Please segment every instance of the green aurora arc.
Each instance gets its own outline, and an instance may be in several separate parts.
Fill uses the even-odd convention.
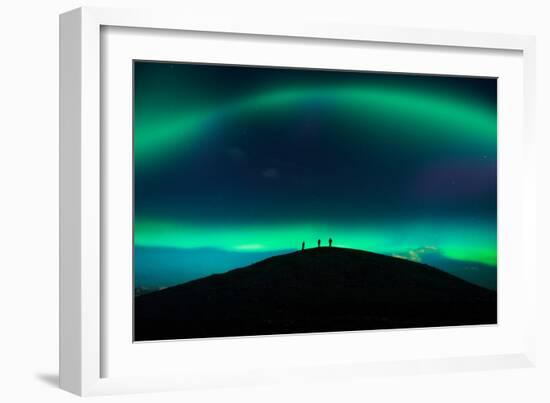
[[[436,246],[441,255],[451,259],[472,261],[490,265],[496,265],[496,239],[489,226],[476,226],[474,231],[466,225],[453,223],[434,228],[433,224],[419,223],[401,223],[399,227],[406,227],[406,231],[400,230],[396,225],[383,227],[378,226],[353,228],[330,225],[323,223],[283,223],[267,225],[242,225],[231,227],[226,225],[205,227],[178,222],[158,220],[138,220],[135,226],[135,245],[145,247],[194,248],[212,247],[229,251],[275,251],[298,248],[297,240],[305,240],[307,247],[313,247],[319,237],[325,245],[329,237],[335,238],[335,246],[367,250],[391,255],[398,251],[414,250],[420,246]],[[464,239],[469,239],[466,246]]]
[[[308,71],[277,69],[280,75],[274,83],[264,79],[260,85],[247,84],[245,80],[214,82],[207,73],[202,77],[201,65],[160,63],[158,68],[172,69],[178,73],[178,85],[172,87],[156,77],[155,70],[146,71],[155,62],[140,62],[135,74],[136,88],[134,103],[134,171],[136,188],[150,188],[152,183],[166,182],[156,201],[135,193],[134,246],[140,248],[176,248],[185,249],[214,248],[231,252],[296,250],[303,239],[309,247],[319,238],[325,242],[331,236],[335,241],[335,245],[394,255],[424,247],[434,248],[445,258],[497,266],[496,195],[482,202],[495,207],[478,213],[476,200],[452,196],[440,197],[435,205],[442,210],[431,215],[422,209],[402,215],[380,214],[358,204],[351,209],[358,215],[365,214],[365,218],[352,219],[342,216],[321,214],[317,216],[297,207],[298,218],[285,211],[278,216],[276,211],[260,219],[239,210],[240,198],[223,206],[229,217],[217,222],[206,214],[201,203],[190,201],[185,210],[174,212],[175,204],[192,199],[195,190],[202,195],[203,189],[194,189],[190,183],[184,195],[169,193],[169,182],[179,189],[193,171],[183,172],[182,178],[173,178],[174,166],[203,154],[218,140],[247,145],[249,135],[232,129],[236,122],[251,121],[281,122],[312,106],[327,113],[345,132],[345,141],[359,150],[366,139],[398,155],[418,154],[418,160],[459,159],[464,156],[465,165],[473,159],[496,164],[497,126],[496,93],[494,102],[462,90],[459,86],[441,86],[437,77],[397,75],[357,73],[339,83],[339,75],[350,74],[336,72],[327,80],[301,78]],[[250,187],[248,182],[222,194],[227,198],[242,193],[245,201]],[[253,136],[264,136],[268,145],[275,135],[259,132]],[[413,177],[416,172],[414,167],[404,167],[403,171]],[[226,71],[241,69],[245,78],[244,67],[225,67]],[[217,78],[222,79],[224,66],[220,67]],[[361,74],[376,78],[363,81]],[[268,78],[270,69],[260,68],[263,72]],[[307,205],[306,200],[298,199],[298,205]],[[265,209],[274,209],[269,202]],[[448,204],[450,213],[444,214]],[[208,66],[213,72],[217,66]],[[453,77],[445,79],[452,84]],[[288,207],[282,202],[281,210]],[[320,78],[324,72],[316,71]]]
[[[178,112],[171,115],[157,114],[157,118],[145,115],[143,119],[136,118],[134,148],[137,167],[154,168],[154,164],[176,154],[181,158],[181,153],[192,149],[192,143],[197,137],[209,133],[202,128],[207,127],[210,122],[241,115],[266,113],[277,109],[296,108],[310,100],[326,100],[346,109],[352,119],[365,113],[366,109],[378,115],[380,119],[391,119],[402,120],[410,124],[423,125],[427,129],[412,137],[393,138],[392,141],[415,141],[428,142],[436,140],[432,134],[441,126],[453,126],[461,137],[461,141],[485,148],[493,146],[496,132],[494,108],[468,103],[459,97],[447,97],[420,90],[413,91],[406,89],[372,85],[368,86],[344,88],[339,87],[329,88],[279,88],[250,95],[221,105],[191,112]]]

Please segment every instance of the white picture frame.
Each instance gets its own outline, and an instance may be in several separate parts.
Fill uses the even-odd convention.
[[[537,265],[533,254],[536,217],[535,204],[534,163],[527,158],[533,152],[534,140],[535,41],[529,36],[355,26],[319,22],[296,25],[280,21],[239,19],[217,21],[150,11],[80,8],[60,16],[60,384],[63,389],[81,395],[122,393],[230,385],[245,385],[272,382],[364,376],[371,374],[403,374],[533,366],[535,362],[535,298]],[[193,33],[194,40],[215,33],[217,42],[246,37],[255,42],[298,43],[303,47],[317,42],[336,52],[347,45],[397,46],[397,52],[408,46],[427,54],[424,59],[436,61],[429,51],[450,53],[449,59],[438,64],[437,71],[461,74],[489,74],[500,71],[510,87],[502,94],[516,98],[503,111],[514,115],[514,119],[499,118],[499,227],[511,228],[514,234],[499,237],[499,264],[510,268],[502,290],[499,284],[499,308],[516,298],[522,301],[516,312],[494,328],[474,328],[403,331],[358,332],[330,334],[218,339],[177,343],[151,343],[135,347],[125,334],[129,318],[123,316],[128,304],[113,302],[112,291],[127,296],[130,286],[123,289],[127,277],[113,276],[109,270],[112,246],[106,243],[105,228],[109,228],[110,193],[117,189],[125,189],[124,179],[113,188],[110,177],[127,177],[127,172],[115,170],[109,160],[112,151],[123,155],[128,145],[112,132],[113,126],[128,132],[127,105],[131,105],[126,80],[106,80],[106,75],[126,74],[127,61],[141,54],[157,59],[178,57],[170,51],[184,33]],[[443,339],[439,348],[426,348],[416,355],[409,355],[397,348],[391,356],[383,348],[373,360],[359,354],[354,357],[338,345],[360,346],[367,344],[426,346]],[[145,368],[161,364],[167,371],[131,371],[141,361]],[[451,350],[444,343],[463,339],[464,348]],[[215,349],[217,358],[204,361],[204,351]],[[500,216],[501,188],[506,197],[504,213]],[[500,164],[501,160],[515,163],[513,171]],[[404,71],[428,71],[412,64]],[[114,122],[110,108],[114,108],[120,118]],[[257,53],[246,60],[261,62]],[[210,56],[197,53],[193,58],[200,60]],[[485,337],[488,344],[472,345]],[[215,61],[222,62],[231,56],[222,55]],[[285,358],[284,350],[294,352],[290,358]],[[468,67],[460,59],[469,55]],[[489,340],[495,340],[495,348],[488,348]],[[237,352],[242,359],[237,362],[232,352]],[[140,33],[144,35],[137,41],[131,39]],[[179,355],[187,360],[169,360]],[[241,55],[247,54],[245,41]],[[514,248],[500,248],[513,243]],[[117,228],[128,228],[122,222]]]

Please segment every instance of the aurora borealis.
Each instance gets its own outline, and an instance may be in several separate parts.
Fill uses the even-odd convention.
[[[497,153],[497,79],[338,71],[135,61],[134,66],[134,245],[135,287],[163,287],[251,263],[263,257],[299,248],[303,240],[309,248],[320,238],[325,244],[331,236],[336,246],[362,249],[437,265],[444,270],[472,271],[474,277],[495,277],[488,283],[496,285]]]

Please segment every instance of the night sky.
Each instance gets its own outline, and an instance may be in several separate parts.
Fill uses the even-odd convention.
[[[338,246],[362,249],[429,263],[445,270],[469,271],[496,283],[497,140],[496,79],[297,69],[146,62],[134,62],[134,203],[136,288],[163,287],[248,264],[271,255],[298,249],[303,241],[311,248],[319,237],[324,244],[330,236]]]

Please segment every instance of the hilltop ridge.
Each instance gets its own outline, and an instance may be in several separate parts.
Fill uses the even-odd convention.
[[[271,257],[245,267],[213,275],[135,298],[135,341],[272,334],[464,325],[496,323],[496,292],[475,285],[428,265],[360,250],[332,247],[320,247]]]

